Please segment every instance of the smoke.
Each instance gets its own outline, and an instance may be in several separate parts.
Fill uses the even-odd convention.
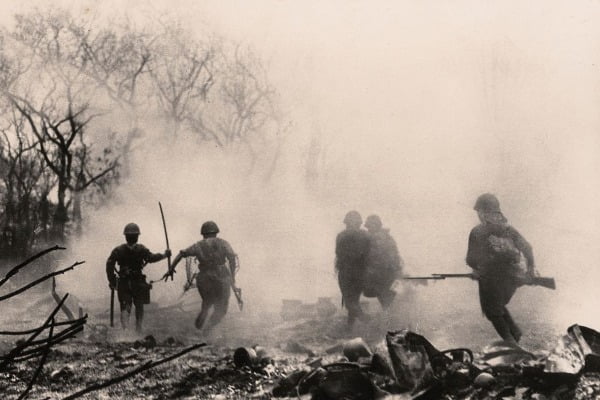
[[[148,139],[136,154],[131,175],[117,191],[116,200],[90,215],[87,234],[73,245],[73,254],[88,261],[85,271],[71,274],[74,292],[94,298],[105,292],[104,263],[111,249],[122,241],[121,231],[126,222],[137,221],[143,230],[140,241],[154,251],[163,251],[165,246],[157,201],[165,207],[171,247],[175,252],[198,240],[201,223],[213,219],[239,255],[242,266],[238,282],[251,301],[277,306],[282,298],[300,298],[307,301],[337,293],[333,264],[334,239],[346,211],[357,208],[364,216],[377,212],[396,239],[409,273],[415,275],[436,272],[468,272],[464,262],[468,233],[477,222],[472,206],[478,194],[489,191],[498,195],[506,217],[532,243],[540,273],[557,278],[557,292],[536,288],[521,288],[511,305],[519,320],[544,319],[561,329],[574,322],[598,326],[597,271],[600,207],[597,172],[600,166],[598,127],[598,27],[586,17],[598,11],[596,4],[563,5],[545,2],[493,4],[467,1],[445,5],[408,2],[384,2],[376,6],[362,2],[253,2],[244,4],[225,2],[196,5],[180,0],[172,12],[198,16],[229,38],[249,41],[269,63],[270,75],[293,122],[276,175],[268,182],[248,173],[249,161],[243,152],[226,153],[197,146],[194,140],[186,137],[174,143]],[[425,310],[443,315],[449,304],[479,321],[475,282],[446,282],[420,289]],[[320,144],[317,179],[308,186],[305,179],[306,157],[312,139]],[[171,301],[180,291],[184,265],[180,266],[176,283],[156,284],[152,294]],[[157,279],[166,269],[165,262],[147,267],[149,277]]]

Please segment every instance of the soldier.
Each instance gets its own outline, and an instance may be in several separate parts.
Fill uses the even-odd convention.
[[[346,229],[341,232],[337,235],[335,252],[336,256],[335,268],[338,275],[338,281],[342,295],[342,304],[348,309],[348,325],[351,328],[357,318],[361,320],[367,320],[368,316],[363,311],[359,302],[361,293],[364,287],[364,283],[366,259],[369,249],[369,237],[366,231],[361,229],[362,222],[362,218],[357,211],[351,211],[346,214],[343,222],[346,224]]]
[[[388,229],[383,229],[380,217],[376,215],[370,215],[364,224],[368,231],[370,238],[370,247],[366,262],[366,269],[365,286],[362,294],[368,297],[377,297],[383,309],[387,309],[391,304],[395,296],[395,292],[391,290],[392,283],[400,277],[403,265],[403,261],[400,257],[396,243],[390,234]]]
[[[196,329],[202,329],[205,325],[206,319],[211,308],[215,307],[204,331],[209,331],[221,321],[227,312],[231,288],[235,286],[235,274],[238,268],[237,257],[230,244],[226,240],[216,237],[220,230],[214,221],[206,221],[201,228],[202,240],[181,251],[173,261],[169,274],[174,274],[176,266],[183,257],[196,257],[199,263],[199,270],[196,280],[196,284],[202,300],[201,310],[195,322]]]
[[[143,305],[149,303],[149,296],[150,286],[146,281],[146,277],[142,274],[142,270],[146,264],[156,262],[170,256],[171,252],[167,249],[163,254],[150,252],[144,245],[137,243],[140,232],[139,226],[134,223],[130,223],[125,226],[124,233],[127,242],[113,249],[106,263],[106,271],[110,288],[117,291],[121,314],[120,318],[123,329],[128,328],[132,305],[135,305],[136,331],[141,331],[143,319]],[[114,266],[119,263],[118,277]]]
[[[521,337],[522,332],[512,318],[506,306],[510,301],[520,283],[520,277],[521,273],[519,265],[521,254],[525,257],[527,268],[527,276],[532,277],[536,274],[532,247],[507,221],[501,211],[498,199],[492,194],[487,193],[479,196],[474,207],[481,223],[470,232],[466,262],[473,270],[474,279],[479,279],[479,295],[482,310],[487,319],[491,321],[494,327],[503,340],[516,346]]]

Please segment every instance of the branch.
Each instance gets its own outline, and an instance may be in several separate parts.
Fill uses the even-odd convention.
[[[56,314],[68,296],[67,293],[63,298],[61,302],[52,312],[41,327],[36,330],[26,341],[16,347],[7,354],[4,358],[5,359],[0,365],[0,370],[3,370],[10,361],[12,359],[18,356],[20,352],[28,346],[48,325],[53,319]]]
[[[197,349],[206,346],[206,343],[199,343],[201,344],[192,345],[173,355],[169,356],[157,361],[150,361],[135,369],[125,374],[115,378],[110,379],[106,381],[92,385],[75,393],[63,398],[62,400],[72,400],[80,397],[88,393],[102,389],[121,382],[139,373],[179,357],[189,352]]]
[[[45,363],[50,350],[49,346],[44,352],[38,366],[31,379],[27,387],[23,393],[19,396],[18,400],[22,400],[26,398],[29,392],[32,388],[39,375],[43,369]],[[48,340],[52,340],[53,335],[54,323],[54,319],[52,319],[48,336]]]
[[[22,350],[19,355],[5,360],[10,361],[10,359],[19,359],[24,356],[30,356],[28,355],[38,354],[46,348],[46,347],[50,347],[67,339],[82,331],[86,321],[82,321],[82,322],[75,324],[63,330],[51,339],[47,339],[35,340],[28,343],[27,347],[40,346],[26,350]]]
[[[36,259],[41,257],[46,254],[55,250],[65,250],[66,248],[55,245],[55,246],[42,251],[26,260],[9,271],[1,281],[0,279],[0,287],[5,283],[21,269]]]
[[[89,186],[97,181],[115,169],[118,166],[115,162],[115,164],[105,170],[92,178],[86,182],[86,183],[81,186],[74,188],[75,191],[81,191],[85,189]]]
[[[0,331],[0,335],[9,335],[14,336],[30,334],[35,332],[40,329],[44,330],[48,328],[48,326],[42,326],[42,327],[21,331]],[[57,321],[54,325],[55,327],[60,326],[69,325],[79,323],[87,318],[87,315],[83,317],[78,319],[66,321],[58,322]]]
[[[69,267],[62,270],[56,271],[34,281],[6,295],[0,296],[0,301],[2,301],[17,295],[42,282],[54,276],[67,272],[75,267],[84,263],[84,261],[80,262],[76,262]]]

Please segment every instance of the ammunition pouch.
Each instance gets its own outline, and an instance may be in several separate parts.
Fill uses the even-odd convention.
[[[143,279],[139,283],[139,293],[143,304],[150,304],[150,292],[152,288],[152,284],[147,282],[146,281],[146,276],[142,275]]]

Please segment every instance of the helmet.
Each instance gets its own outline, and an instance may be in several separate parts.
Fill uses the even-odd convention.
[[[367,229],[371,229],[378,230],[382,228],[382,222],[379,216],[377,215],[371,215],[369,216],[368,216],[365,222],[365,226]]]
[[[361,225],[362,223],[362,217],[357,211],[353,210],[347,213],[343,221],[346,224],[351,224]]]
[[[500,205],[498,200],[496,196],[490,193],[486,193],[479,196],[476,201],[474,208],[475,210],[490,213],[500,213]]]
[[[132,235],[136,234],[138,235],[140,234],[140,230],[138,225],[134,223],[130,223],[125,226],[123,234],[126,235]]]
[[[208,221],[204,223],[203,224],[201,228],[201,234],[204,235],[214,233],[219,233],[219,229],[216,223],[212,221]]]

